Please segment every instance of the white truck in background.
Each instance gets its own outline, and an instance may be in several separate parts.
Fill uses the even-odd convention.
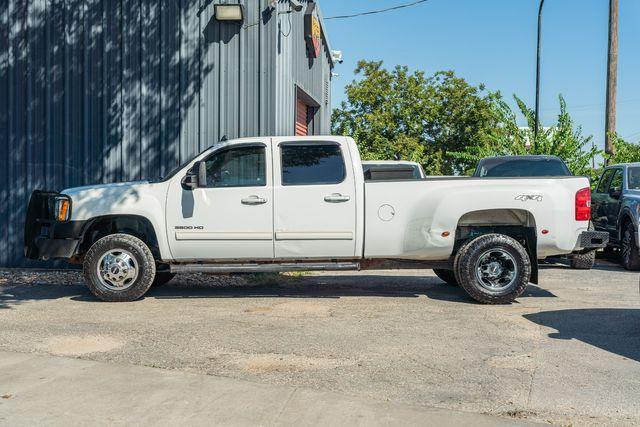
[[[590,202],[589,181],[582,177],[507,179],[473,178],[423,178],[411,180],[364,180],[362,163],[354,140],[343,136],[310,136],[306,137],[261,137],[232,140],[209,148],[158,182],[138,182],[89,186],[54,192],[34,191],[30,201],[25,228],[25,256],[34,259],[59,258],[82,264],[88,287],[98,298],[108,301],[131,301],[142,297],[153,284],[166,281],[179,272],[229,273],[310,270],[350,270],[386,268],[391,264],[434,269],[446,282],[459,285],[472,297],[482,303],[508,303],[522,294],[529,282],[537,283],[537,258],[606,246],[608,234],[589,230]]]
[[[425,179],[426,175],[421,165],[418,162],[406,161],[376,160],[374,161],[362,161],[363,172],[365,181],[374,180],[397,179]]]

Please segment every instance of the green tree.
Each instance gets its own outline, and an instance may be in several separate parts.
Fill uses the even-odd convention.
[[[567,110],[566,102],[563,97],[559,95],[560,112],[556,122],[553,126],[546,128],[539,128],[537,139],[537,148],[534,143],[535,135],[535,124],[534,111],[525,104],[521,99],[513,95],[520,112],[524,117],[528,126],[520,127],[517,123],[517,116],[503,100],[497,100],[494,104],[495,121],[499,124],[484,134],[484,138],[477,141],[477,144],[457,153],[450,153],[454,156],[467,159],[473,164],[484,157],[500,155],[519,155],[530,154],[553,155],[560,157],[566,162],[570,170],[576,175],[589,175],[593,173],[592,166],[593,158],[601,152],[592,145],[592,136],[583,136],[581,126],[576,126]]]
[[[640,162],[640,144],[628,142],[623,139],[614,133],[613,138],[615,154],[607,159],[609,164],[623,163],[627,163]]]
[[[463,156],[453,156],[449,153],[462,152],[468,147],[476,145],[478,140],[485,140],[487,134],[498,124],[494,104],[500,97],[499,93],[486,92],[483,86],[474,87],[450,71],[438,72],[428,78],[423,71],[409,72],[406,66],[397,66],[391,71],[383,67],[383,62],[360,61],[355,71],[361,78],[346,86],[347,100],[334,110],[332,118],[332,132],[352,136],[358,143],[363,160],[400,159],[420,162],[429,174],[451,174],[467,170],[472,167],[471,160]]]

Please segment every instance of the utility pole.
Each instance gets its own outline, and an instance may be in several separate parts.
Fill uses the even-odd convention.
[[[605,143],[605,154],[613,155],[615,151],[613,144],[612,134],[616,133],[616,103],[618,48],[618,0],[609,0],[609,22],[608,45],[607,89],[606,102]]]
[[[535,109],[535,117],[534,140],[534,152],[537,152],[538,144],[539,115],[539,111],[540,83],[540,64],[541,42],[541,34],[542,12],[544,1],[545,0],[541,0],[539,4],[538,17],[537,40],[536,68],[536,86]]]

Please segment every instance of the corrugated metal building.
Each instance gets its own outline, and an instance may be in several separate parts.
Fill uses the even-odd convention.
[[[224,137],[228,138],[263,135],[318,134],[329,133],[332,58],[319,9],[312,1],[302,1],[302,11],[294,11],[287,0],[242,0],[243,22],[219,22],[214,15],[215,4],[239,4],[231,0],[0,0],[0,266],[35,265],[25,262],[22,253],[23,220],[30,191],[37,188],[58,190],[77,185],[157,177]]]

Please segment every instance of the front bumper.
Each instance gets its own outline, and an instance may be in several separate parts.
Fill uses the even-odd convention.
[[[73,239],[58,239],[41,236],[33,244],[30,250],[30,253],[26,255],[28,258],[45,260],[58,258],[61,259],[70,259],[75,255],[79,244],[79,240]]]
[[[33,191],[28,206],[24,232],[24,253],[27,258],[44,260],[56,258],[68,259],[75,255],[77,250],[84,225],[84,221],[75,221],[59,222],[55,220],[53,213],[53,202],[60,194],[55,192]]]

